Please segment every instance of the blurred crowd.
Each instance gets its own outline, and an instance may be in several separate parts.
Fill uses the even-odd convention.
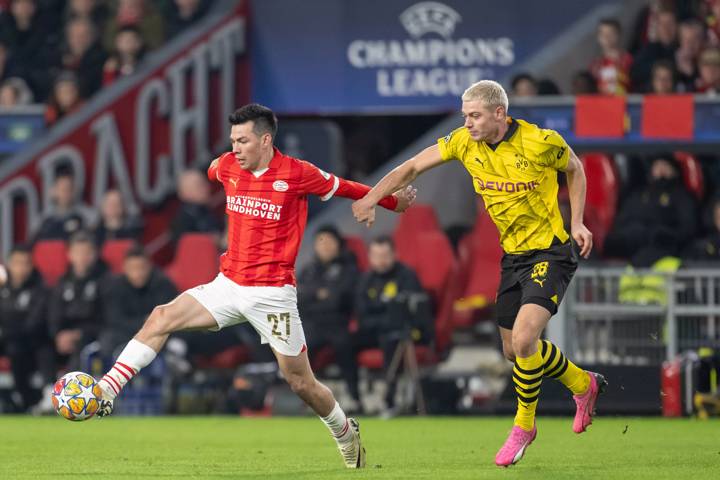
[[[655,94],[694,93],[717,95],[720,91],[720,0],[651,0],[637,18],[632,31],[625,33],[618,18],[606,18],[599,22],[596,33],[598,52],[585,69],[575,73],[572,79],[570,95],[594,94],[623,95],[629,93],[651,93]],[[530,96],[562,93],[552,80],[536,77],[529,73],[522,73],[513,78],[510,91],[516,96]]]
[[[168,41],[203,16],[212,4],[211,0],[0,0],[0,109],[20,105],[47,104],[46,119],[48,124],[52,124],[64,116],[76,110],[103,87],[136,71],[147,53]]]

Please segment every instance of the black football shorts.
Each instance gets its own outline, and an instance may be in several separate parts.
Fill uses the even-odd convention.
[[[544,250],[537,250],[522,254],[505,254],[501,261],[501,278],[496,300],[496,310],[497,322],[499,326],[508,329],[512,329],[517,315],[521,306],[528,303],[536,304],[545,308],[553,315],[557,312],[558,307],[577,268],[577,258],[570,240],[565,243],[554,245]]]

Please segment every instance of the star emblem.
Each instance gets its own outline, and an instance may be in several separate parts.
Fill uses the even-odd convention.
[[[56,396],[58,400],[59,404],[58,405],[58,410],[59,410],[64,406],[69,409],[70,409],[69,405],[68,404],[68,399],[65,395],[61,394]]]
[[[77,395],[77,398],[81,398],[85,400],[85,404],[87,405],[90,399],[96,399],[96,397],[92,392],[92,386],[89,387],[81,386],[82,391],[81,394]]]

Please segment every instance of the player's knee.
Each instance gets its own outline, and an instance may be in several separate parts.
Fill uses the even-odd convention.
[[[287,381],[292,391],[299,396],[302,397],[309,392],[312,388],[314,382],[307,378],[301,375],[287,375]]]
[[[512,343],[508,342],[503,342],[503,354],[506,359],[511,362],[515,362],[515,355],[514,351],[512,347]]]
[[[145,328],[148,329],[157,334],[166,334],[171,333],[176,330],[176,319],[169,305],[161,305],[155,307],[146,321]]]
[[[533,335],[518,332],[517,334],[513,331],[512,344],[513,362],[515,356],[526,357],[532,354],[537,343]]]

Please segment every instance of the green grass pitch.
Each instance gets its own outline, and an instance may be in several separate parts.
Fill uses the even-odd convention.
[[[113,418],[74,423],[58,418],[6,417],[0,417],[0,479],[116,478],[121,479],[157,478],[318,479],[535,479],[656,479],[720,478],[720,420],[703,421],[680,419],[599,417],[589,431],[579,436],[571,432],[571,418],[540,418],[538,437],[519,464],[509,469],[501,469],[493,465],[494,454],[504,440],[511,424],[511,418],[466,417],[402,418],[387,421],[376,419],[361,419],[361,431],[368,454],[368,465],[364,471],[346,471],[324,425],[316,418],[245,419],[236,417],[203,417]]]

